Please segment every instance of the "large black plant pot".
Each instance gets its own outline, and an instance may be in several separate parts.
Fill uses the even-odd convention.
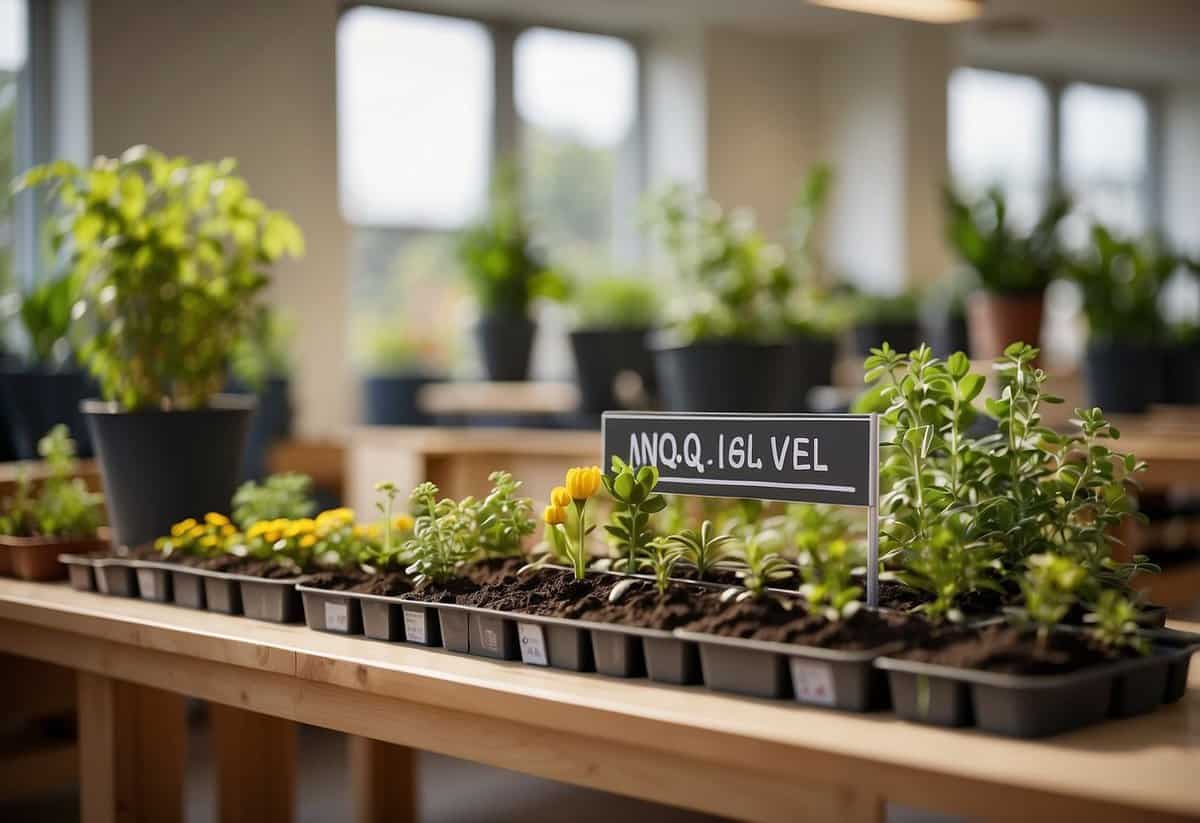
[[[84,401],[83,408],[93,439],[101,471],[114,546],[141,546],[168,532],[173,523],[211,511],[226,512],[239,479],[240,466],[255,399],[242,395],[222,395],[214,397],[207,408],[182,411],[120,411],[114,405],[92,400]]]
[[[640,379],[645,396],[653,399],[656,389],[654,361],[647,345],[648,329],[582,329],[569,333],[575,360],[581,401],[580,411],[595,413],[626,407],[616,395],[616,384],[623,374],[632,373]]]
[[[429,425],[430,417],[419,408],[418,401],[420,389],[436,380],[426,375],[409,374],[405,375],[374,375],[363,378],[363,409],[364,421],[369,425]]]
[[[885,340],[896,352],[908,352],[920,345],[921,331],[919,323],[914,321],[882,321],[861,323],[854,326],[852,332],[853,354],[866,358],[872,348],[879,348]]]
[[[289,437],[292,429],[292,409],[290,401],[290,380],[285,377],[268,377],[257,392],[237,381],[231,381],[230,391],[239,394],[253,394],[256,398],[256,406],[251,419],[242,466],[242,479],[263,479],[267,474],[267,455],[272,445]]]
[[[492,381],[522,381],[527,379],[531,352],[537,325],[524,316],[486,315],[480,319],[476,329],[486,376]]]
[[[1161,401],[1163,381],[1163,358],[1161,349],[1148,344],[1119,341],[1090,341],[1087,346],[1084,364],[1089,406],[1099,406],[1107,413],[1131,414],[1144,412],[1152,404]]]
[[[9,436],[18,458],[27,460],[38,459],[37,443],[55,424],[65,424],[76,443],[78,456],[89,457],[92,453],[91,439],[80,408],[81,400],[97,393],[93,383],[85,372],[78,370],[49,371],[35,366],[7,368],[0,371],[0,394],[9,423]]]
[[[795,338],[785,346],[782,380],[784,394],[782,411],[801,412],[810,410],[809,396],[813,387],[833,385],[833,371],[836,358],[836,342],[833,338],[815,337]]]
[[[1181,345],[1173,345],[1164,351],[1164,379],[1163,402],[1180,405],[1200,405],[1200,342]]]
[[[697,342],[687,346],[657,348],[654,353],[657,376],[665,409],[672,411],[735,412],[784,411],[787,400],[785,379],[788,348],[781,344],[761,344],[733,341]]]

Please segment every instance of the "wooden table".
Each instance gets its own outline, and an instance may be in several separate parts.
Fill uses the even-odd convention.
[[[359,818],[412,819],[411,749],[424,749],[539,776],[748,820],[880,820],[885,801],[991,819],[1152,820],[1200,818],[1200,666],[1193,669],[1189,693],[1181,702],[1147,717],[1119,721],[1036,743],[907,724],[885,714],[862,716],[720,695],[706,691],[533,668],[404,645],[388,645],[134,600],[112,599],[55,585],[0,580],[0,651],[78,669],[84,820],[179,820],[183,695],[209,700],[238,722],[227,722],[224,745],[241,752],[240,781],[225,780],[220,804],[223,820],[277,820],[285,811],[258,797],[289,776],[276,770],[270,724],[295,720],[359,736],[355,751],[373,808],[359,807]]]

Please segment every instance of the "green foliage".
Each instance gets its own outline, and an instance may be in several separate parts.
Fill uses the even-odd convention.
[[[63,160],[33,168],[15,182],[17,190],[47,185],[58,209],[53,249],[65,249],[70,272],[81,280],[82,322],[89,328],[79,354],[99,382],[104,396],[128,409],[159,407],[193,408],[202,406],[223,386],[231,351],[251,330],[257,314],[257,301],[268,280],[267,268],[283,256],[303,254],[303,239],[297,226],[281,212],[272,211],[252,195],[246,182],[234,174],[235,161],[192,164],[185,158],[169,158],[144,146],[136,146],[117,159],[99,157],[85,170]]]
[[[800,591],[812,610],[817,611],[830,621],[835,621],[852,616],[861,606],[862,588],[853,582],[853,572],[862,560],[861,553],[855,552],[845,540],[837,539],[831,541],[807,544],[801,551],[798,561],[798,566],[803,582]]]
[[[459,239],[458,254],[468,279],[485,314],[525,317],[532,302],[539,297],[562,298],[565,293],[565,284],[560,276],[545,265],[532,248],[530,227],[525,219],[521,202],[519,169],[512,162],[505,162],[498,165],[491,183],[489,212],[483,221],[463,232]]]
[[[356,320],[352,345],[353,358],[358,369],[367,375],[404,375],[435,374],[445,370],[448,357],[444,341],[419,332],[392,316],[374,318],[367,317]]]
[[[680,560],[693,566],[696,570],[698,579],[708,579],[712,574],[732,557],[734,536],[718,533],[712,521],[705,519],[698,530],[690,529],[671,535],[668,539],[669,543],[680,550]]]
[[[918,295],[913,292],[907,292],[897,295],[880,295],[854,291],[847,299],[856,324],[916,322],[919,316]]]
[[[788,220],[788,231],[793,267],[799,279],[819,288],[828,287],[828,278],[818,254],[816,239],[818,226],[825,213],[834,178],[833,167],[824,163],[816,163],[808,170],[799,192],[789,211]]]
[[[1134,600],[1113,589],[1108,589],[1101,592],[1096,601],[1085,616],[1085,622],[1093,625],[1091,635],[1102,647],[1113,650],[1128,648],[1142,654],[1149,653],[1149,642],[1138,634],[1138,610]]]
[[[56,366],[66,363],[72,357],[72,348],[68,337],[72,321],[72,308],[79,294],[79,278],[73,274],[67,274],[43,282],[23,296],[20,305],[20,318],[29,341],[34,362]]]
[[[612,566],[631,574],[638,570],[654,536],[649,517],[666,508],[666,498],[654,491],[660,475],[654,466],[632,467],[617,457],[613,456],[611,473],[602,476],[602,483],[614,502],[611,522],[603,527],[614,540],[621,557]]]
[[[308,517],[315,511],[316,505],[312,497],[312,479],[301,473],[284,473],[271,475],[261,482],[248,481],[239,486],[232,499],[234,521],[243,531],[259,521],[281,519],[298,519]]]
[[[783,545],[782,535],[778,531],[771,529],[762,529],[751,534],[744,542],[737,575],[746,590],[742,596],[757,598],[762,597],[770,583],[788,577],[794,569],[793,564],[780,553]]]
[[[261,389],[267,379],[290,376],[291,370],[290,350],[295,334],[295,324],[286,314],[279,310],[263,306],[258,313],[248,334],[236,342],[231,355],[231,372],[248,386],[254,389]]]
[[[684,552],[680,545],[669,539],[658,538],[651,541],[645,553],[643,560],[643,567],[649,569],[654,576],[656,588],[660,595],[664,595],[674,575],[675,568],[684,557]]]
[[[439,488],[428,481],[417,486],[409,496],[415,515],[412,537],[403,545],[403,551],[412,560],[405,572],[414,576],[414,583],[419,586],[426,583],[445,584],[458,573],[458,569],[476,553],[476,519],[471,507],[449,498],[438,499]]]
[[[16,536],[74,537],[90,537],[95,535],[102,521],[102,495],[90,492],[83,480],[75,476],[77,467],[75,444],[64,425],[58,424],[38,442],[38,452],[48,466],[49,475],[35,492],[27,473],[20,474],[14,496],[4,501],[3,512],[0,516],[0,533]]]
[[[487,497],[473,506],[479,549],[485,557],[505,557],[519,555],[525,538],[534,532],[533,505],[531,498],[518,496],[522,483],[514,479],[509,472],[497,471],[488,475],[493,487]]]
[[[1070,200],[1060,195],[1053,196],[1034,227],[1027,234],[1016,231],[1007,222],[1008,212],[1005,198],[999,190],[992,190],[975,202],[967,202],[948,187],[944,194],[947,240],[953,251],[973,271],[983,289],[993,293],[1006,294],[1042,291],[1063,267],[1063,255],[1057,236],[1058,225],[1071,209]]]
[[[1068,268],[1069,276],[1081,287],[1084,311],[1092,338],[1126,340],[1153,341],[1165,336],[1165,325],[1158,303],[1163,286],[1181,264],[1180,258],[1166,250],[1151,244],[1116,239],[1107,228],[1097,225],[1092,228],[1091,237],[1092,242],[1086,254],[1072,262]]]
[[[659,315],[659,291],[654,281],[644,278],[613,276],[599,276],[585,279],[576,286],[571,295],[571,303],[575,310],[577,327],[583,329],[648,329],[656,325]]]
[[[1079,591],[1087,581],[1087,573],[1082,567],[1069,558],[1050,552],[1032,555],[1026,559],[1026,570],[1019,582],[1024,599],[1023,614],[1037,626],[1039,642],[1044,648],[1051,630],[1058,625],[1077,601]]]

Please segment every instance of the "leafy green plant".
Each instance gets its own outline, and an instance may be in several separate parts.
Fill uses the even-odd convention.
[[[698,530],[688,529],[670,536],[667,540],[680,551],[679,560],[689,564],[695,568],[698,579],[704,580],[709,578],[723,563],[727,564],[732,555],[734,536],[718,533],[712,521],[705,519]]]
[[[745,589],[740,597],[761,598],[771,582],[786,578],[792,574],[794,565],[779,552],[784,543],[780,533],[771,529],[764,529],[754,533],[744,541],[740,561],[741,567],[737,571],[737,575]]]
[[[465,231],[459,238],[458,255],[468,279],[485,314],[525,317],[533,300],[539,297],[561,299],[565,294],[565,283],[559,275],[545,264],[533,248],[530,227],[525,218],[520,195],[520,177],[518,168],[511,161],[498,164],[491,183],[489,212],[483,220]]]
[[[637,572],[654,536],[649,517],[667,507],[665,498],[654,491],[660,474],[654,466],[632,467],[614,455],[611,474],[603,476],[602,483],[615,503],[610,522],[603,527],[613,539],[620,556],[612,567],[630,573]]]
[[[297,519],[311,516],[317,506],[312,497],[312,479],[306,475],[298,473],[284,473],[269,476],[261,482],[248,481],[239,486],[232,499],[233,520],[243,531],[259,521],[281,519]]]
[[[848,298],[855,323],[862,325],[877,323],[892,323],[917,322],[919,315],[918,297],[913,291],[895,295],[883,295],[860,292],[852,292]]]
[[[357,319],[351,348],[355,365],[362,373],[373,375],[414,375],[444,372],[448,366],[449,355],[446,342],[431,335],[420,333],[391,316]]]
[[[517,496],[522,484],[506,471],[495,471],[488,476],[493,487],[488,496],[473,507],[473,512],[479,548],[485,557],[503,557],[519,555],[525,538],[534,531],[533,504],[530,498]]]
[[[184,158],[170,158],[144,146],[136,146],[117,159],[100,157],[86,170],[63,160],[31,169],[14,183],[17,190],[47,185],[59,211],[53,245],[66,252],[69,272],[80,280],[81,323],[88,327],[79,356],[99,381],[103,395],[126,409],[202,407],[223,386],[231,351],[252,330],[259,297],[268,280],[267,268],[283,256],[303,254],[301,231],[281,212],[268,210],[235,172],[235,161],[193,164]]]
[[[289,376],[291,371],[290,349],[295,335],[295,323],[280,310],[264,307],[258,313],[248,334],[235,343],[231,356],[231,372],[250,388],[261,389],[267,379]]]
[[[1166,335],[1165,322],[1159,310],[1159,298],[1165,283],[1181,265],[1181,259],[1160,246],[1116,239],[1107,228],[1096,224],[1091,230],[1091,244],[1086,253],[1072,261],[1067,269],[1069,276],[1081,287],[1083,307],[1092,339],[1154,341]]]
[[[816,238],[818,227],[827,207],[829,194],[834,181],[833,167],[825,163],[816,163],[807,171],[799,193],[791,206],[788,216],[788,227],[789,243],[793,267],[800,279],[808,282],[817,288],[823,288],[830,285],[818,252]]]
[[[79,293],[79,277],[73,274],[66,274],[43,282],[24,295],[20,303],[20,318],[29,341],[34,362],[55,366],[63,365],[72,359],[73,351],[69,338],[72,308]]]
[[[947,187],[944,194],[947,240],[953,251],[971,270],[985,291],[1000,294],[1015,294],[1042,291],[1061,271],[1064,261],[1057,233],[1059,223],[1071,210],[1070,200],[1058,194],[1054,194],[1033,228],[1023,234],[1009,225],[1007,204],[1003,194],[995,189],[971,203]]]
[[[676,567],[684,555],[682,548],[677,544],[668,539],[658,538],[651,541],[643,557],[643,567],[649,569],[654,576],[656,588],[660,596],[664,594],[670,585]]]
[[[27,472],[20,473],[14,497],[4,501],[3,512],[0,516],[0,533],[13,536],[88,537],[95,535],[102,521],[102,495],[89,491],[84,481],[75,476],[77,468],[75,444],[64,425],[58,424],[39,440],[38,451],[48,467],[48,475],[36,492]]]
[[[1092,624],[1091,637],[1104,648],[1114,650],[1129,648],[1141,654],[1148,654],[1150,646],[1147,640],[1138,634],[1138,610],[1134,600],[1113,589],[1106,589],[1101,593],[1084,618],[1085,622]]]
[[[448,498],[438,499],[439,489],[434,483],[424,482],[415,487],[410,496],[416,514],[411,538],[403,546],[403,550],[412,560],[405,572],[413,576],[414,584],[420,586],[427,583],[444,584],[458,574],[458,569],[476,553],[475,518],[473,512],[456,501]]]
[[[1026,562],[1026,570],[1019,582],[1024,600],[1023,615],[1037,626],[1038,644],[1042,649],[1047,648],[1050,633],[1063,619],[1078,599],[1078,590],[1086,583],[1087,574],[1085,569],[1069,558],[1049,552],[1029,556]]]
[[[399,518],[393,515],[394,500],[398,492],[396,485],[390,482],[381,482],[374,485],[381,498],[376,503],[376,507],[382,516],[382,523],[378,530],[381,536],[379,541],[364,539],[360,549],[358,561],[370,567],[374,571],[407,565],[403,543],[395,539],[400,526],[405,531],[411,531],[414,524],[412,518],[407,517],[398,523]],[[374,537],[374,534],[364,532],[360,536],[364,538]]]
[[[653,280],[645,278],[618,276],[601,276],[584,279],[573,288],[569,301],[576,315],[576,327],[582,329],[628,329],[632,330],[647,329],[656,325],[659,317],[659,292]]]
[[[853,582],[853,571],[862,560],[845,540],[838,539],[825,543],[807,546],[799,556],[798,566],[803,582],[799,590],[812,610],[817,611],[831,622],[850,617],[861,607],[862,588]]]

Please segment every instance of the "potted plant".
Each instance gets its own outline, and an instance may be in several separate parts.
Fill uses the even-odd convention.
[[[0,394],[8,420],[10,437],[18,457],[27,460],[36,459],[38,439],[58,423],[66,425],[80,456],[89,457],[92,452],[87,427],[79,407],[80,401],[94,391],[94,385],[78,366],[70,340],[71,312],[79,293],[80,277],[69,273],[45,281],[23,295],[13,294],[14,302],[19,303],[19,319],[29,343],[29,358],[26,364],[6,365],[0,372]]]
[[[853,352],[856,356],[866,357],[871,350],[886,342],[898,351],[910,351],[918,345],[920,337],[918,299],[915,293],[907,292],[895,295],[870,294],[856,291],[849,296],[854,320],[851,329]]]
[[[648,202],[648,220],[669,256],[678,282],[675,298],[666,305],[667,322],[654,341],[656,369],[666,409],[680,411],[780,411],[788,403],[788,369],[789,313],[786,300],[793,290],[793,280],[783,248],[769,243],[755,227],[748,212],[725,213],[716,202],[682,186],[672,186]]]
[[[656,393],[656,380],[653,359],[648,347],[648,336],[658,320],[658,292],[653,283],[644,278],[624,276],[601,276],[585,279],[573,287],[569,300],[575,316],[570,338],[581,396],[580,405],[582,411],[592,413],[651,404]],[[621,383],[625,376],[635,376],[632,387]]]
[[[1070,202],[1064,196],[1054,195],[1033,227],[1023,233],[1009,225],[1007,203],[1000,190],[992,190],[975,202],[969,202],[947,187],[945,194],[947,240],[952,249],[979,284],[967,297],[966,306],[972,358],[993,359],[1000,356],[1008,342],[1019,340],[1036,345],[1040,339],[1045,288],[1059,274],[1063,261],[1057,234],[1058,224],[1070,211]]]
[[[100,157],[86,170],[64,161],[33,168],[17,181],[18,190],[47,184],[59,210],[56,242],[65,249],[71,270],[80,280],[81,321],[87,330],[79,355],[100,385],[103,400],[86,401],[84,408],[101,467],[114,543],[119,547],[146,544],[194,511],[220,510],[236,486],[252,401],[217,394],[224,384],[231,350],[250,332],[270,266],[284,256],[303,253],[301,232],[282,212],[269,211],[235,172],[234,160],[194,164],[139,145],[117,159]]]
[[[1163,390],[1163,345],[1167,332],[1158,304],[1163,285],[1179,266],[1179,258],[1167,251],[1146,243],[1119,240],[1105,227],[1097,225],[1092,228],[1090,248],[1070,264],[1068,271],[1081,290],[1089,332],[1084,364],[1090,404],[1116,413],[1139,413],[1161,399]]]
[[[526,379],[536,326],[530,315],[532,305],[538,297],[561,297],[564,289],[561,278],[545,264],[533,247],[530,227],[525,217],[521,200],[519,171],[515,164],[506,161],[497,167],[491,183],[489,212],[481,221],[463,232],[458,241],[458,254],[479,303],[481,316],[476,330],[486,375],[492,381],[518,381]]]
[[[52,580],[65,576],[65,567],[58,562],[59,554],[86,554],[108,548],[108,541],[100,533],[103,512],[101,495],[89,491],[84,481],[76,476],[75,444],[64,425],[58,423],[38,443],[38,455],[46,462],[49,473],[36,490],[26,472],[19,474],[14,495],[4,501],[0,513],[0,551],[5,554],[15,575],[25,580]]]
[[[1163,403],[1191,406],[1200,405],[1200,323],[1180,323],[1170,327],[1163,366],[1164,378]]]
[[[232,392],[255,394],[256,405],[247,437],[247,443],[242,465],[242,477],[248,480],[267,476],[266,456],[272,445],[290,436],[292,427],[292,410],[290,396],[291,361],[289,352],[295,329],[289,318],[279,311],[263,307],[255,320],[252,331],[235,346],[231,359]]]
[[[362,321],[356,330],[355,357],[363,382],[363,420],[369,425],[428,425],[431,418],[420,408],[419,397],[422,387],[438,380],[445,367],[445,353],[439,341],[419,335],[396,321],[381,319]]]

